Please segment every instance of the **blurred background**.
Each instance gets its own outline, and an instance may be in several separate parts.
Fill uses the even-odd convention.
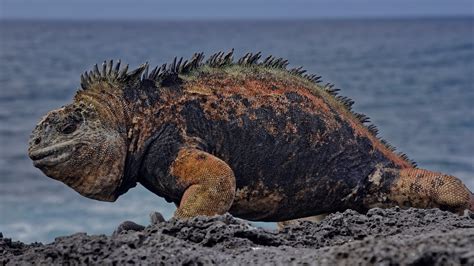
[[[175,208],[139,185],[113,203],[105,203],[84,198],[68,187],[45,176],[33,166],[26,153],[28,136],[40,118],[48,111],[69,103],[79,84],[80,74],[106,59],[120,59],[134,67],[146,61],[154,65],[170,62],[174,56],[189,56],[202,50],[207,55],[217,51],[235,48],[238,55],[258,51],[289,59],[292,66],[302,65],[311,73],[322,75],[325,81],[334,83],[342,90],[342,94],[355,100],[355,111],[367,114],[379,128],[382,136],[417,162],[420,167],[450,173],[463,179],[470,189],[474,191],[474,1],[419,0],[343,0],[285,1],[243,0],[235,1],[200,0],[157,1],[145,0],[69,0],[0,0],[0,230],[4,236],[27,242],[50,242],[57,236],[83,231],[93,234],[111,233],[120,222],[128,220],[147,225],[150,211],[160,211],[169,219]],[[259,223],[265,228],[275,225]]]

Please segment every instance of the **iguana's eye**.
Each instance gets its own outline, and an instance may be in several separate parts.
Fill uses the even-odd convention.
[[[64,134],[70,134],[74,132],[77,128],[78,127],[74,124],[68,124],[64,125],[61,129],[61,132]]]

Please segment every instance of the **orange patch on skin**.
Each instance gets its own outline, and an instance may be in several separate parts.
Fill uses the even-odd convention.
[[[188,92],[196,94],[207,95],[212,95],[213,93],[212,89],[208,88],[210,87],[200,86],[189,86],[187,89]]]
[[[197,156],[193,154],[191,149],[182,149],[178,154],[177,158],[173,163],[171,167],[171,171],[170,171],[172,175],[177,177],[179,182],[183,187],[187,187],[197,181],[196,178],[199,175],[197,167]]]
[[[179,184],[185,188],[193,184],[198,184],[204,179],[210,179],[222,176],[228,176],[229,172],[233,177],[232,171],[226,163],[219,159],[204,152],[190,148],[180,150],[176,159],[171,166],[171,174],[176,177]]]
[[[331,116],[330,106],[323,99],[310,92],[303,82],[297,81],[296,77],[289,82],[277,79],[269,74],[269,77],[263,78],[252,75],[247,78],[242,78],[230,77],[227,75],[209,74],[203,75],[198,79],[186,82],[183,86],[184,91],[188,92],[186,99],[198,98],[194,92],[197,88],[208,88],[208,91],[213,91],[213,95],[200,95],[204,99],[201,104],[206,111],[206,115],[213,120],[229,120],[227,112],[221,112],[222,109],[217,107],[217,103],[223,104],[234,112],[236,117],[246,114],[251,119],[256,119],[255,115],[248,110],[251,109],[257,109],[266,106],[270,106],[278,114],[283,115],[288,111],[287,108],[289,102],[284,93],[295,92],[304,98],[304,102],[300,104],[300,108],[306,112],[311,113],[315,113],[325,118],[328,128],[335,130],[340,127]],[[229,101],[234,95],[239,95],[244,98],[249,102],[250,106],[245,106],[241,102],[233,100]],[[270,125],[270,120],[267,124],[269,133],[274,131],[274,127]],[[295,126],[289,125],[287,127],[290,131]]]
[[[262,80],[255,80],[250,77],[247,81],[246,79],[243,84],[237,84],[237,86],[233,86],[229,85],[229,90],[225,92],[232,94],[240,94],[253,97],[271,96],[272,97],[279,96],[283,96],[289,92],[295,92],[304,97],[310,100],[313,104],[312,109],[307,111],[313,112],[317,111],[321,113],[329,113],[330,109],[328,105],[322,99],[317,97],[309,91],[303,84],[283,82],[284,81],[274,80],[270,78]]]
[[[186,218],[201,215],[209,215],[222,214],[228,211],[233,202],[236,188],[235,178],[231,169],[225,162],[213,156],[201,151],[190,148],[180,150],[176,159],[171,166],[171,174],[176,177],[178,183],[184,191],[179,207],[174,216],[180,218]]]

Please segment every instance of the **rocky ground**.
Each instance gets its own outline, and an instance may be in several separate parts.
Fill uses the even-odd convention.
[[[461,216],[435,209],[427,210],[393,208],[384,210],[375,208],[364,215],[350,210],[330,215],[319,223],[304,222],[286,227],[280,232],[256,228],[244,221],[228,215],[213,217],[200,217],[185,221],[162,221],[157,213],[152,218],[152,224],[146,227],[126,223],[119,227],[131,229],[115,233],[111,236],[79,233],[69,236],[56,238],[54,242],[49,244],[26,244],[5,238],[0,233],[0,264],[104,264],[173,264],[200,265],[223,264],[291,264],[304,263],[324,265],[452,265],[474,265],[474,213],[467,211]]]

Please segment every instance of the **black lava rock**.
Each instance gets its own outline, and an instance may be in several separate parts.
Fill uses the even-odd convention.
[[[0,235],[0,264],[40,264],[44,265],[57,264],[164,264],[208,265],[217,264],[291,264],[304,263],[324,265],[420,265],[474,265],[474,220],[471,211],[462,216],[436,209],[428,210],[413,209],[403,210],[398,208],[386,209],[375,208],[363,215],[349,209],[342,213],[331,214],[319,223],[305,221],[284,228],[280,232],[253,227],[245,221],[226,215],[211,217],[198,217],[187,220],[175,220],[165,221],[156,213],[151,225],[144,228],[128,221],[122,230],[112,237],[103,235],[90,236],[84,233],[79,233],[69,236],[56,238],[54,242],[44,245],[39,243],[29,244],[13,241]]]

